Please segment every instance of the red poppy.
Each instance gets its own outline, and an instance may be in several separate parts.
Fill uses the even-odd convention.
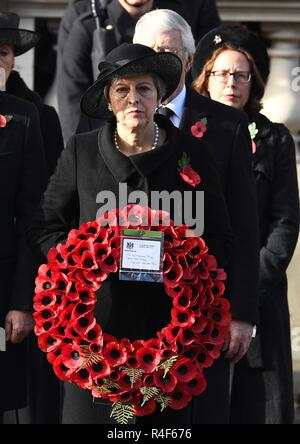
[[[178,339],[182,345],[187,346],[192,344],[195,340],[195,332],[194,332],[190,329],[181,329]]]
[[[186,358],[181,358],[183,359],[178,360],[172,367],[170,371],[175,377],[178,381],[183,382],[188,382],[194,378],[195,378],[197,373],[197,369],[196,367],[190,359]]]
[[[173,264],[169,271],[166,273],[164,273],[164,282],[167,287],[177,287],[179,282],[182,278],[184,273],[182,268],[178,261],[176,259]]]
[[[105,378],[110,375],[111,371],[111,369],[107,361],[105,360],[100,360],[97,362],[93,363],[90,367],[91,376],[96,379],[101,378]]]
[[[173,373],[169,372],[165,375],[165,371],[161,369],[154,373],[154,380],[155,386],[160,388],[166,393],[172,393],[175,388],[177,384],[177,379]]]
[[[197,375],[197,376],[186,383],[180,383],[177,387],[185,392],[195,396],[199,396],[201,394],[205,391],[207,387],[207,383],[203,375],[201,374],[202,375]]]
[[[7,124],[7,120],[5,116],[0,114],[0,128],[5,128]]]
[[[83,368],[80,370],[72,373],[71,382],[77,384],[80,388],[87,389],[93,386],[93,382],[91,375],[91,372],[89,368]]]
[[[177,307],[179,308],[174,308],[171,310],[172,322],[174,326],[181,327],[188,327],[192,326],[195,321],[195,318],[193,314],[190,310],[183,308]]]
[[[51,336],[51,334],[46,333],[39,335],[38,342],[39,348],[43,351],[48,353],[54,351],[61,345],[62,341],[62,340],[56,337]]]
[[[253,140],[252,141],[252,153],[253,155],[256,154],[257,148],[256,142]]]
[[[207,131],[207,127],[206,124],[202,121],[197,121],[191,128],[192,135],[197,138],[202,138],[206,132]]]
[[[151,399],[148,401],[142,406],[142,402],[138,403],[135,403],[133,407],[134,407],[134,411],[135,415],[140,417],[150,415],[156,410],[157,404],[155,400],[153,399]]]
[[[113,367],[122,365],[126,362],[127,358],[127,354],[126,349],[125,347],[116,342],[113,342],[106,345],[103,354],[107,361],[110,366]]]
[[[84,362],[84,358],[81,354],[81,351],[79,347],[75,347],[74,345],[65,345],[62,349],[62,354],[61,352],[62,360],[62,361],[65,365],[67,367],[70,369],[76,369],[81,367]]]
[[[118,249],[113,249],[108,255],[102,258],[99,265],[102,271],[109,273],[116,273],[119,267],[120,255],[120,250]]]
[[[189,185],[190,185],[194,187],[198,186],[201,182],[201,178],[197,172],[192,168],[190,166],[186,166],[184,167],[183,167],[180,173],[181,178]]]
[[[86,338],[87,333],[95,326],[96,322],[96,320],[92,313],[89,313],[76,319],[73,323],[73,327],[75,331],[78,335],[83,337]]]
[[[168,273],[171,269],[173,265],[173,260],[170,254],[169,253],[165,253],[163,263],[163,269],[164,273]]]
[[[143,370],[147,373],[152,373],[156,368],[160,362],[161,358],[160,352],[156,349],[148,347],[144,347],[137,350],[136,355],[137,360],[139,363],[140,368]]]
[[[56,375],[60,380],[65,381],[69,379],[72,373],[72,369],[71,371],[64,363],[64,359],[62,355],[59,355],[55,360],[53,364],[53,368]]]
[[[186,407],[191,400],[192,399],[192,395],[178,388],[172,393],[172,397],[171,408],[175,410],[180,410]]]

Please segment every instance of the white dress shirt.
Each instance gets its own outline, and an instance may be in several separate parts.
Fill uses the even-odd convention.
[[[171,120],[174,125],[178,128],[179,128],[183,112],[184,105],[186,98],[186,87],[185,84],[182,90],[179,95],[174,98],[171,102],[166,105],[166,107],[172,110],[174,114],[173,115],[170,120]]]

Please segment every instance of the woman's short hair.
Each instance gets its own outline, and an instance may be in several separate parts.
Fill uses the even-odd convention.
[[[143,15],[136,24],[135,33],[133,39],[133,43],[147,44],[147,39],[149,35],[154,35],[158,32],[163,33],[173,31],[177,31],[181,33],[182,40],[184,49],[188,54],[193,56],[196,50],[194,37],[190,26],[182,16],[175,12],[167,9],[157,9]]]
[[[252,76],[252,82],[250,96],[248,101],[245,107],[245,111],[251,113],[256,113],[260,111],[263,106],[261,101],[263,97],[265,90],[265,83],[257,67],[253,58],[250,53],[241,48],[237,48],[228,44],[220,48],[215,51],[210,59],[206,63],[200,75],[194,81],[192,85],[195,91],[201,95],[208,97],[210,97],[208,89],[208,85],[209,77],[213,68],[215,62],[219,55],[223,52],[227,50],[232,50],[237,51],[243,54],[247,59],[250,65]]]

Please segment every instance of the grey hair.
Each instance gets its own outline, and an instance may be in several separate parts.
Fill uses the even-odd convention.
[[[157,32],[162,33],[173,31],[177,31],[181,33],[184,48],[187,53],[192,56],[194,55],[196,50],[194,37],[190,26],[184,18],[174,11],[166,9],[157,9],[149,12],[142,16],[138,21],[135,28],[135,33],[133,39],[133,43],[137,43],[147,45],[147,41],[149,34],[154,36]]]
[[[167,89],[165,84],[161,77],[159,76],[155,73],[149,72],[151,73],[143,73],[149,75],[152,77],[158,93],[158,99],[161,100],[166,94],[167,93]],[[114,76],[111,80],[104,88],[104,95],[107,101],[108,103],[109,101],[109,90],[113,82],[118,79],[123,78],[129,78],[134,76],[136,74],[124,74],[126,75],[118,76]]]

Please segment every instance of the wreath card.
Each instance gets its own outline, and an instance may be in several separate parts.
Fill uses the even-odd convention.
[[[121,245],[121,261],[119,273],[119,280],[151,282],[158,283],[163,283],[164,236],[163,232],[127,229],[122,230]]]

